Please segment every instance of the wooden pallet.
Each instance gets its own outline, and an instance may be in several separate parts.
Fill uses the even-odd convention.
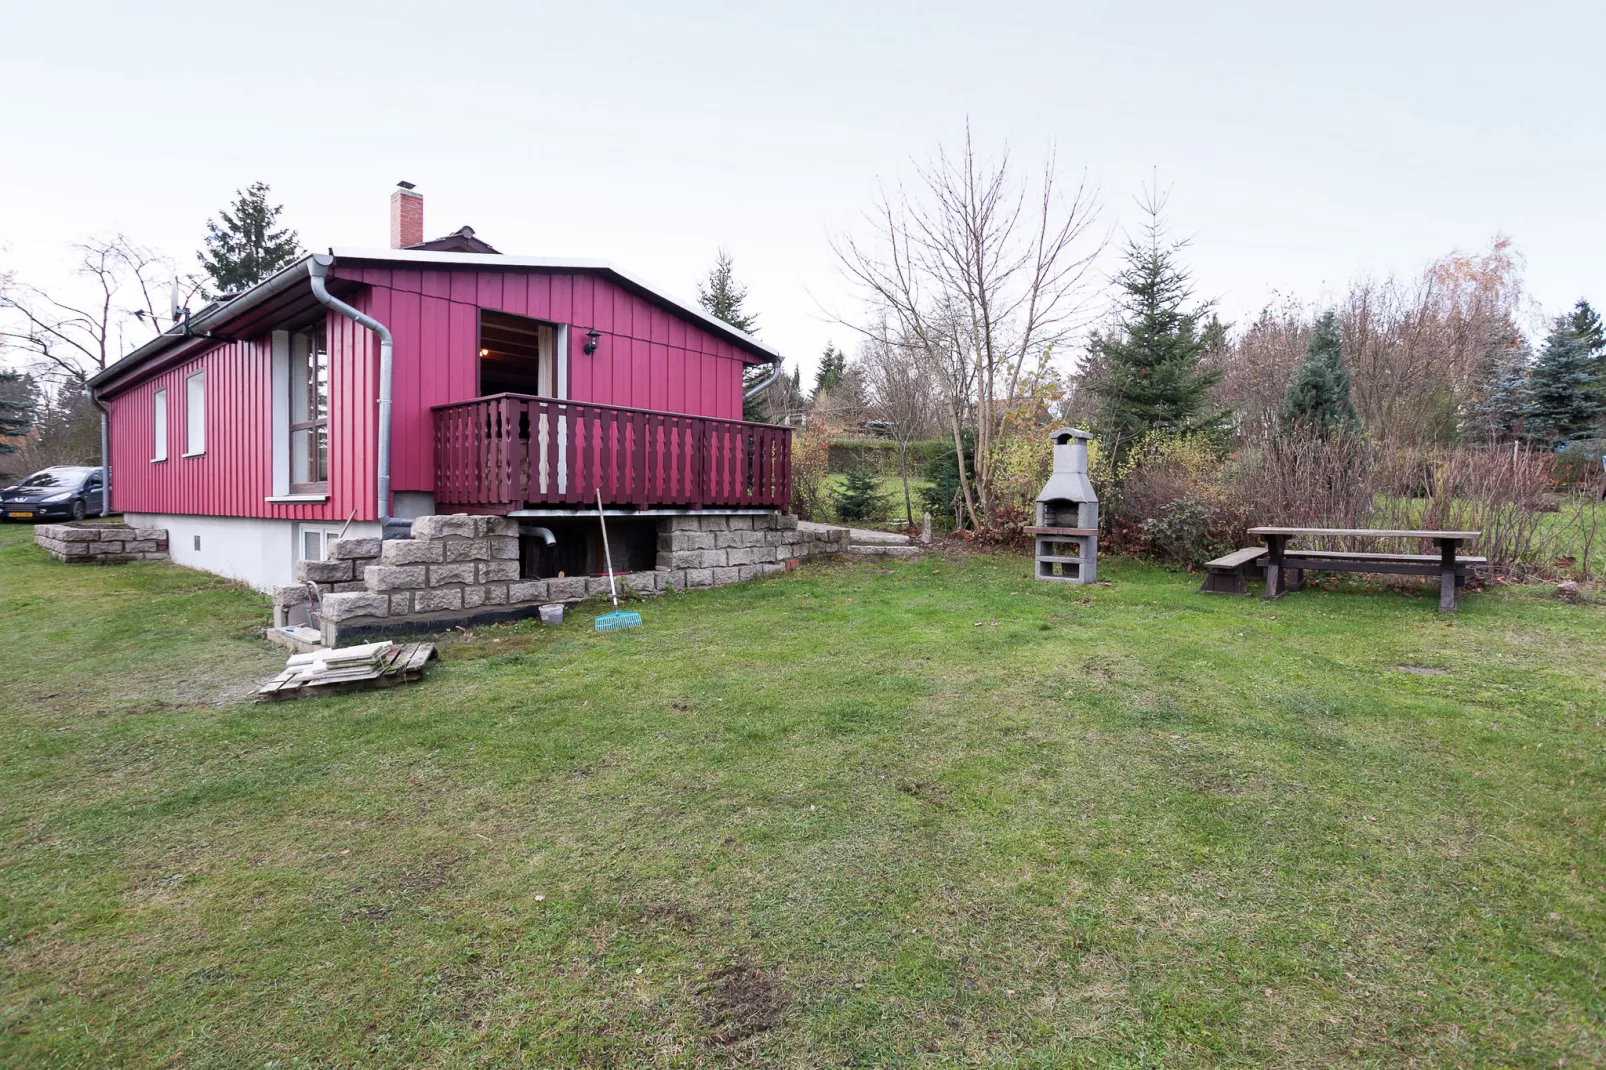
[[[301,675],[300,670],[289,668],[258,690],[257,695],[265,701],[279,701],[324,694],[332,694],[378,687],[388,687],[422,680],[424,664],[438,656],[433,643],[397,644],[379,658],[377,663],[356,670],[348,669],[340,670],[309,679]]]

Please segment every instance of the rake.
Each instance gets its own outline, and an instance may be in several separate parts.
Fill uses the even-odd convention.
[[[594,623],[594,630],[599,631],[620,630],[642,626],[642,618],[638,612],[618,610],[619,603],[611,560],[611,551],[608,540],[601,492],[599,487],[597,494],[597,500],[611,600],[614,607],[613,611],[596,617]]]

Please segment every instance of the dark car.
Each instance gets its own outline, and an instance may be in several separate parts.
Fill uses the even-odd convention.
[[[36,473],[11,486],[0,489],[0,517],[6,520],[69,519],[80,520],[101,511],[104,494],[102,473],[99,467],[75,466],[54,466]]]

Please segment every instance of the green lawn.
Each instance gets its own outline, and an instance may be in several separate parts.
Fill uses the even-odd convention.
[[[904,486],[900,476],[879,476],[879,488],[885,504],[880,521],[869,522],[871,526],[885,527],[894,524],[900,524],[906,520]],[[921,499],[921,492],[932,485],[928,480],[911,475],[909,482],[909,501],[914,523],[918,526],[925,508]],[[824,478],[828,497],[834,498],[842,489],[847,477],[841,473],[831,473]]]
[[[12,526],[0,529],[0,843],[0,1064],[22,1067],[954,1066],[958,1067],[1581,1066],[1606,1064],[1606,609],[1562,605],[1535,588],[1468,595],[1453,622],[1436,616],[1431,599],[1360,587],[1305,591],[1276,603],[1195,595],[1196,579],[1122,561],[1100,562],[1105,587],[1033,584],[1025,559],[1002,556],[808,569],[772,580],[644,602],[644,629],[597,636],[583,610],[560,629],[490,628],[448,644],[422,685],[266,706],[245,698],[282,660],[257,637],[267,600],[204,575],[157,564],[95,569],[52,564]]]

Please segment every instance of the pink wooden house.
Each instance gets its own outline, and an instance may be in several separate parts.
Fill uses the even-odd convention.
[[[111,506],[141,526],[166,527],[174,561],[245,580],[262,589],[291,581],[297,559],[319,558],[334,535],[397,534],[415,516],[466,511],[527,517],[554,533],[572,574],[591,565],[596,547],[581,534],[595,526],[598,492],[629,557],[651,554],[628,544],[651,539],[647,518],[688,511],[785,512],[790,499],[789,429],[742,421],[744,369],[781,358],[765,345],[607,264],[501,255],[466,228],[441,240],[422,241],[422,199],[408,187],[392,194],[392,249],[379,251],[339,249],[307,257],[262,283],[210,306],[121,359],[91,381],[107,415]]]

